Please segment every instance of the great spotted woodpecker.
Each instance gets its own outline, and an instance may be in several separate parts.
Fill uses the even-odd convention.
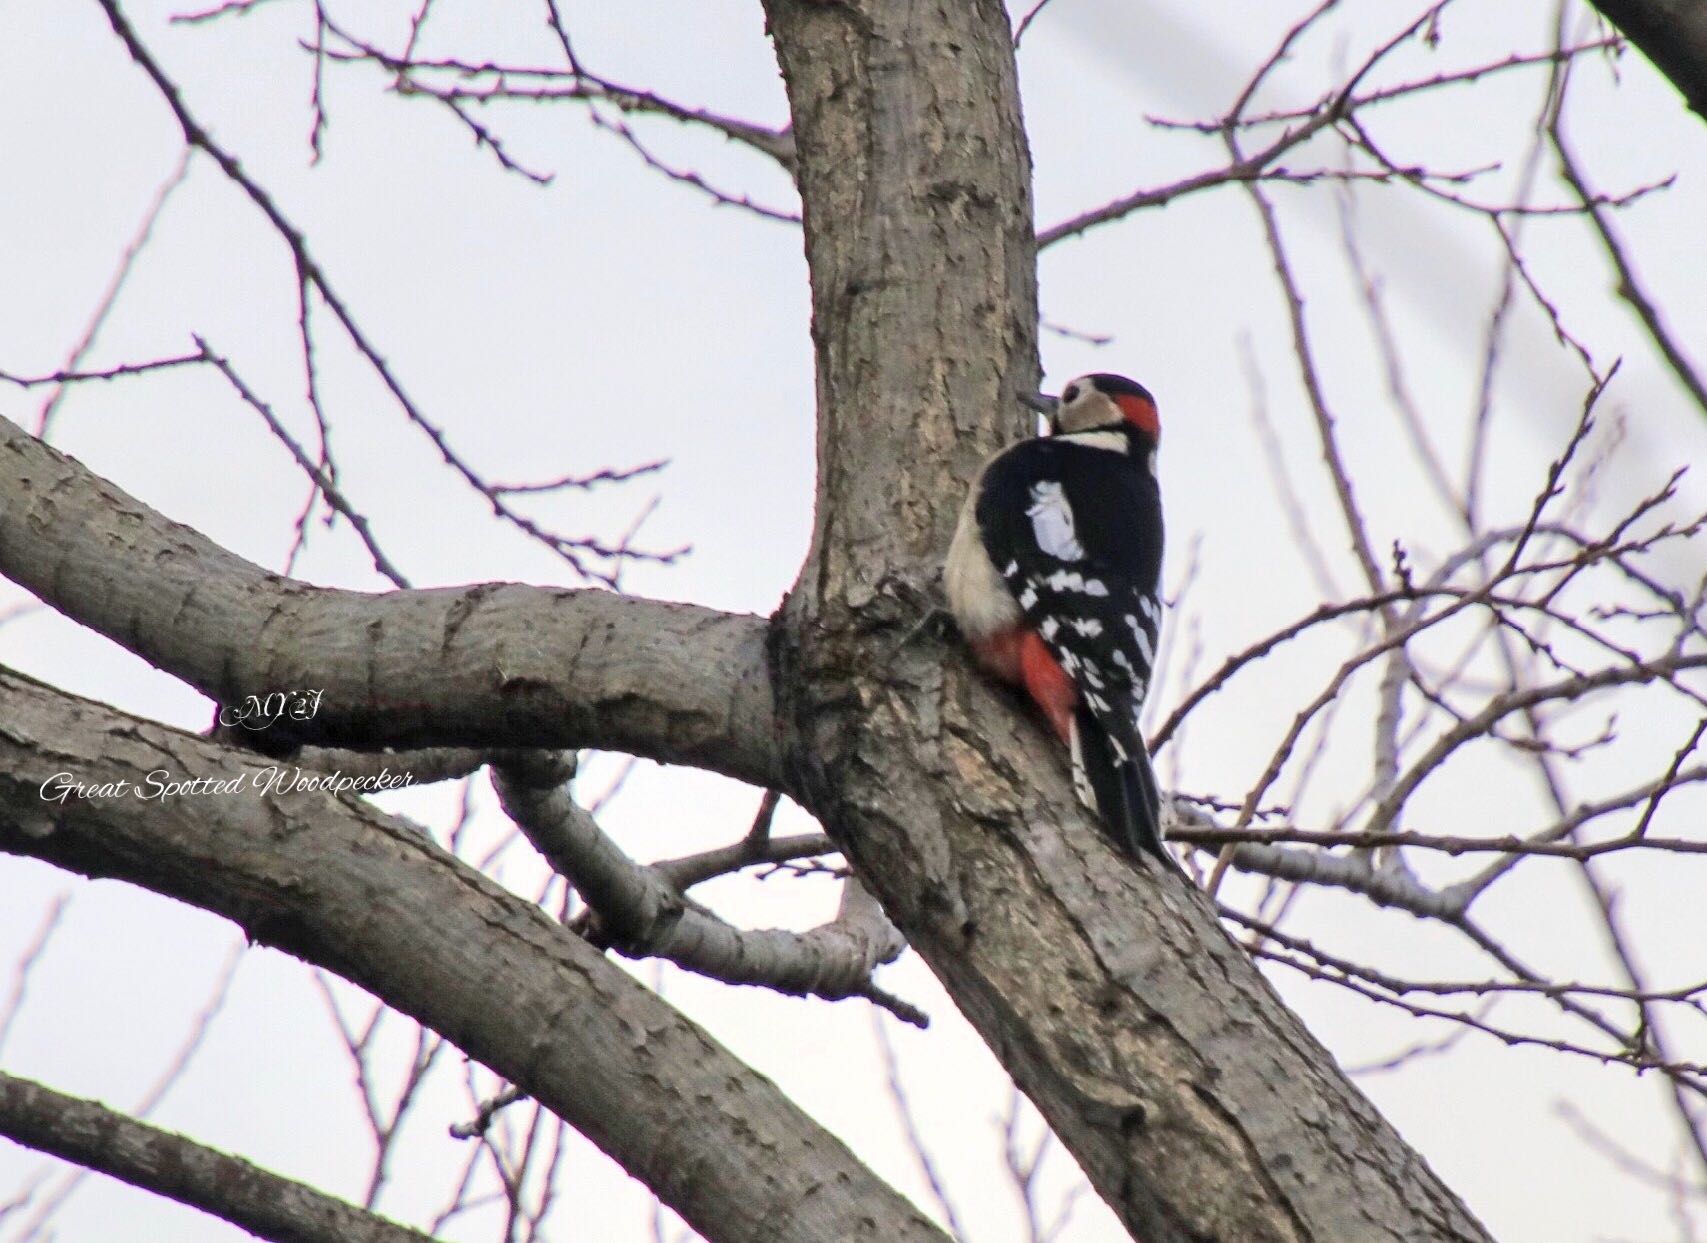
[[[1117,845],[1135,858],[1146,852],[1177,869],[1161,842],[1158,787],[1138,722],[1150,681],[1162,611],[1158,588],[1163,546],[1162,510],[1156,471],[1159,424],[1156,402],[1146,388],[1121,376],[1099,373],[1072,380],[1057,399],[1037,398],[1031,403],[1050,414],[1050,435],[1021,441],[993,456],[978,474],[963,505],[943,573],[951,610],[978,662],[993,675],[1023,687],[1070,751],[1077,795],[1104,823]]]

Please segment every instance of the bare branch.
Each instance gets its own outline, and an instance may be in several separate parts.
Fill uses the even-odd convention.
[[[1409,912],[1420,917],[1449,920],[1461,913],[1462,903],[1448,894],[1428,889],[1400,872],[1375,868],[1367,858],[1337,855],[1315,850],[1295,850],[1280,846],[1251,844],[1241,839],[1223,838],[1221,856],[1237,869],[1288,881],[1325,885],[1366,897],[1378,905]],[[1180,840],[1188,840],[1203,830],[1177,833]]]
[[[556,872],[566,877],[586,902],[596,922],[598,937],[629,957],[663,957],[688,970],[729,983],[761,985],[786,994],[837,999],[861,996],[886,1004],[871,982],[872,971],[898,956],[906,944],[874,907],[844,897],[844,909],[837,919],[807,933],[738,929],[683,896],[660,872],[630,860],[574,800],[566,785],[531,785],[529,772],[514,767],[495,771],[495,783],[504,807]],[[915,1007],[906,1007],[900,1015],[913,1022],[920,1015]]]
[[[682,104],[648,90],[627,86],[587,70],[573,52],[560,16],[550,4],[550,22],[568,59],[566,69],[442,58],[419,58],[410,51],[395,56],[330,21],[327,27],[352,50],[327,52],[328,59],[341,62],[372,62],[395,76],[400,94],[429,96],[457,109],[463,103],[485,104],[504,100],[542,103],[566,101],[609,104],[625,114],[659,116],[688,126],[708,128],[771,159],[791,173],[797,156],[789,129],[775,129],[706,109]],[[459,85],[439,85],[447,76]]]
[[[1349,542],[1370,592],[1381,593],[1386,585],[1374,554],[1365,519],[1355,499],[1352,481],[1339,446],[1334,416],[1330,408],[1317,365],[1305,315],[1304,299],[1281,233],[1278,216],[1272,204],[1259,187],[1249,183],[1244,188],[1258,211],[1276,274],[1285,297],[1300,378],[1314,418],[1323,459],[1329,471]],[[1237,158],[1241,154],[1231,131],[1226,135],[1230,152]]]
[[[744,839],[729,846],[674,859],[660,861],[650,865],[668,884],[683,891],[711,879],[751,867],[817,857],[837,853],[838,847],[823,833],[810,833],[780,838]]]
[[[116,34],[172,112],[189,146],[205,153],[252,202],[290,251],[299,281],[317,291],[354,346],[412,424],[428,437],[443,460],[469,487],[489,501],[494,515],[553,552],[578,574],[592,581],[613,585],[613,571],[600,564],[634,558],[667,563],[684,554],[686,549],[655,553],[613,548],[594,538],[565,536],[549,531],[515,508],[504,495],[495,493],[468,460],[452,446],[444,430],[429,419],[405,389],[396,373],[367,335],[312,254],[305,233],[288,219],[271,195],[241,165],[236,157],[220,146],[190,112],[178,88],[140,40],[114,0],[98,0]]]
[[[1289,130],[1260,150],[1248,156],[1238,155],[1227,165],[1199,173],[1164,186],[1132,193],[1042,230],[1037,234],[1037,247],[1041,250],[1067,238],[1080,235],[1100,225],[1117,221],[1139,210],[1166,205],[1189,194],[1226,185],[1250,183],[1264,179],[1272,164],[1288,151],[1308,141],[1339,119],[1329,110],[1322,110],[1304,123]]]
[[[1354,114],[1372,106],[1448,86],[1474,84],[1487,77],[1540,65],[1553,65],[1596,51],[1620,51],[1624,46],[1623,40],[1616,36],[1585,40],[1575,45],[1530,53],[1514,53],[1504,58],[1462,69],[1445,71],[1393,85],[1353,93],[1346,103],[1347,113]],[[1238,125],[1243,129],[1280,124],[1307,118],[1315,113],[1319,104],[1304,108],[1284,108],[1253,115],[1240,115]],[[1164,128],[1193,130],[1207,134],[1220,134],[1226,120],[1184,121],[1149,118],[1152,123]]]
[[[396,1224],[347,1203],[176,1134],[150,1126],[86,1100],[72,1097],[0,1072],[0,1133],[13,1141],[118,1178],[137,1187],[203,1210],[262,1238],[283,1243],[424,1243],[430,1237]]]
[[[223,0],[223,2],[211,8],[185,13],[175,14],[171,19],[174,23],[191,24],[199,24],[216,20],[229,15],[246,15],[272,0]]]
[[[595,107],[588,114],[595,125],[615,135],[637,154],[648,167],[672,180],[697,190],[718,205],[738,208],[761,218],[789,224],[800,224],[800,216],[795,212],[769,207],[754,200],[746,195],[727,192],[710,183],[699,173],[669,164],[655,154],[620,117],[604,117]]]
[[[1325,599],[1339,595],[1330,565],[1319,540],[1310,526],[1303,503],[1287,465],[1287,456],[1270,414],[1263,380],[1248,333],[1241,335],[1239,343],[1241,359],[1250,395],[1250,418],[1263,449],[1262,458],[1267,469],[1281,510],[1285,517],[1295,545],[1303,554],[1316,589]]]
[[[624,482],[661,471],[669,464],[666,458],[627,468],[605,468],[589,474],[564,476],[551,481],[521,484],[491,484],[492,489],[496,492],[508,494],[538,494],[569,489],[578,490],[589,490],[603,483]]]
[[[1591,189],[1563,133],[1565,92],[1560,84],[1546,131],[1560,164],[1561,173],[1602,242],[1602,246],[1617,277],[1616,291],[1634,310],[1660,354],[1696,405],[1707,415],[1707,385],[1665,323],[1659,309],[1644,290],[1623,243],[1611,221],[1606,201]]]
[[[1658,838],[1633,832],[1597,842],[1553,841],[1554,836],[1573,829],[1601,815],[1630,808],[1639,802],[1652,806],[1655,797],[1684,785],[1707,781],[1707,768],[1695,768],[1646,783],[1635,792],[1585,805],[1557,825],[1532,838],[1508,834],[1486,837],[1444,835],[1415,831],[1355,832],[1311,830],[1289,826],[1230,828],[1187,821],[1170,830],[1170,839],[1208,846],[1232,842],[1264,845],[1289,843],[1321,846],[1374,848],[1403,846],[1432,850],[1454,857],[1477,853],[1583,860],[1629,850],[1648,850],[1679,854],[1707,853],[1707,841],[1687,838]]]
[[[1014,48],[1019,48],[1024,36],[1030,27],[1042,13],[1051,0],[1037,0],[1023,16],[1015,28],[1012,38]]]
[[[188,177],[190,153],[186,147],[173,171],[158,189],[134,235],[126,247],[78,342],[69,353],[62,372],[76,374],[93,346],[100,331],[130,276],[136,261],[148,243],[169,199]],[[65,385],[57,385],[38,411],[35,434],[47,440],[54,416],[65,394]]]
[[[512,1085],[481,1103],[474,1118],[468,1122],[455,1124],[448,1129],[452,1137],[462,1139],[476,1138],[485,1134],[499,1112],[511,1105],[527,1098],[524,1092]]]
[[[372,779],[407,774],[409,786],[416,787],[463,779],[490,765],[514,762],[525,753],[534,754],[532,748],[427,748],[408,750],[353,750],[332,748],[304,747],[293,756],[292,762],[303,769],[323,774],[339,773],[347,777]],[[253,750],[254,735],[245,735],[241,727],[217,727],[207,734],[211,740],[243,749]]]
[[[58,895],[48,906],[34,935],[21,954],[14,968],[12,984],[0,1009],[0,1052],[4,1051],[5,1045],[13,1024],[21,1012],[27,996],[30,979],[42,956],[46,951],[72,898],[72,891],[66,890]]]
[[[191,354],[171,357],[139,363],[123,364],[95,371],[62,370],[42,375],[27,376],[0,370],[0,380],[24,388],[52,385],[61,387],[68,384],[92,381],[107,381],[207,362],[202,352]]]
[[[1486,734],[1502,718],[1529,707],[1549,702],[1572,702],[1603,688],[1671,681],[1678,674],[1691,669],[1707,668],[1707,654],[1679,654],[1650,661],[1641,661],[1625,666],[1611,666],[1586,675],[1566,678],[1494,697],[1483,710],[1442,734],[1412,765],[1370,815],[1367,827],[1371,833],[1382,833],[1390,826],[1415,788],[1456,749]]]
[[[924,1180],[931,1197],[956,1243],[967,1243],[970,1237],[920,1127],[903,1082],[900,1062],[884,1016],[874,1011],[871,1017],[872,1034],[883,1064],[889,1105],[901,1129],[914,1165]]]
[[[399,588],[408,588],[410,583],[379,546],[368,519],[354,508],[336,485],[329,472],[320,464],[315,462],[282,424],[267,403],[260,399],[236,372],[229,361],[212,350],[205,340],[198,335],[195,340],[205,360],[221,374],[246,404],[259,414],[274,437],[282,443],[314,485],[317,493],[337,512],[347,519],[370,554],[375,569]]]
[[[191,1021],[186,1034],[170,1062],[161,1072],[133,1109],[135,1120],[148,1119],[185,1075],[223,1008],[247,945],[240,940],[233,944],[201,1010]],[[29,1243],[52,1234],[47,1228],[52,1219],[82,1184],[89,1168],[77,1168],[55,1186],[37,1206],[18,1236],[19,1243]]]

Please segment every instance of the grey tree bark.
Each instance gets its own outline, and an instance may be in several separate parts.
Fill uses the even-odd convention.
[[[766,787],[778,782],[763,620],[691,606],[640,601],[606,592],[550,589],[503,583],[378,595],[314,587],[269,573],[160,515],[0,416],[0,568],[8,578],[224,704],[264,688],[312,686],[324,691],[317,714],[291,737],[298,744],[334,739],[344,747],[601,747],[714,770]]]
[[[1030,173],[1007,16],[996,0],[934,5],[887,0],[765,0],[794,118],[818,365],[819,499],[812,552],[786,605],[772,625],[707,610],[506,585],[368,596],[308,588],[239,562],[7,425],[0,426],[0,570],[63,611],[222,700],[291,684],[326,687],[324,711],[296,741],[331,746],[600,746],[710,768],[791,793],[821,818],[864,880],[1136,1237],[1151,1243],[1486,1240],[1476,1220],[1383,1120],[1286,1009],[1194,890],[1118,859],[1074,804],[1055,750],[937,632],[922,626],[960,493],[978,460],[1024,426],[1013,394],[1037,379],[1035,265]],[[34,782],[61,768],[137,776],[171,758],[187,771],[241,773],[253,760],[6,677],[0,693],[0,848],[139,883],[226,914],[260,937],[357,981],[519,1082],[610,1152],[713,1240],[940,1237],[767,1084],[557,926],[373,810],[332,799],[92,804],[44,819]]]

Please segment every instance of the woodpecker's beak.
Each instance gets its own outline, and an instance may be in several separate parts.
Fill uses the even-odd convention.
[[[1058,397],[1038,392],[1023,391],[1016,394],[1023,405],[1047,417],[1052,435],[1057,430],[1055,420],[1060,401]]]

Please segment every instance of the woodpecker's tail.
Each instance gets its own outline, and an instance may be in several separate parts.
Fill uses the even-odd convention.
[[[1177,873],[1181,869],[1163,845],[1160,829],[1160,795],[1150,758],[1141,738],[1133,728],[1117,747],[1106,728],[1083,704],[1074,714],[1071,742],[1074,784],[1081,802],[1097,814],[1118,847],[1136,859],[1146,852]]]

